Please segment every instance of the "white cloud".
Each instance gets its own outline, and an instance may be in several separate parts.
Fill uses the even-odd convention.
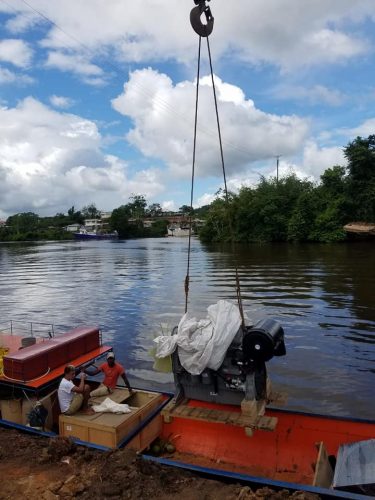
[[[336,165],[341,165],[345,166],[347,162],[344,156],[342,147],[319,147],[315,142],[311,140],[304,146],[302,167],[303,173],[307,176],[312,176],[317,180],[323,172],[328,168],[330,168]]]
[[[331,106],[339,106],[345,101],[346,97],[343,93],[335,89],[330,89],[322,85],[316,85],[312,87],[306,87],[295,85],[290,85],[284,84],[276,87],[269,93],[277,98],[297,101],[301,101],[305,104],[327,104]]]
[[[27,43],[22,40],[16,39],[6,39],[0,41],[0,61],[10,63],[17,67],[26,68],[30,65],[33,55],[32,50]]]
[[[163,211],[175,211],[177,210],[177,206],[176,204],[173,200],[169,200],[161,203],[161,208],[162,206]]]
[[[365,34],[358,28],[368,17],[373,18],[373,0],[329,0],[314,0],[301,4],[295,0],[261,0],[228,2],[221,0],[211,6],[215,19],[213,43],[214,55],[219,58],[224,54],[251,63],[265,62],[286,68],[331,62],[338,63],[365,53],[370,49]],[[33,7],[51,19],[57,25],[51,26],[42,44],[46,48],[61,51],[68,47],[78,53],[90,51],[93,56],[104,55],[118,61],[136,62],[173,59],[185,63],[195,60],[197,39],[189,24],[189,12],[194,5],[189,2],[181,2],[177,10],[167,2],[148,0],[137,2],[111,0],[110,9],[106,0],[66,0],[62,2],[52,2],[48,0],[33,0]],[[14,6],[18,14],[8,11],[14,17],[6,23],[9,27],[20,30],[36,23],[36,14],[25,4],[19,3]],[[30,19],[21,21],[23,13]]]
[[[101,85],[105,83],[105,77],[102,69],[98,66],[89,62],[86,57],[76,54],[69,54],[61,52],[49,52],[47,60],[45,63],[45,67],[56,68],[62,71],[69,71],[82,77],[85,82],[94,85]]]
[[[0,65],[0,85],[8,84],[13,83],[17,85],[28,85],[33,83],[35,80],[27,75],[19,74],[13,72],[6,68],[2,68]]]
[[[368,119],[358,126],[354,128],[350,129],[345,129],[345,132],[352,138],[354,138],[358,136],[366,137],[375,133],[375,118],[371,118],[369,119]]]
[[[211,204],[215,199],[216,198],[215,194],[209,193],[204,193],[203,195],[199,197],[194,205],[195,208]]]
[[[15,81],[16,81],[17,75],[9,70],[5,68],[1,68],[0,66],[0,84],[4,84],[11,83]]]
[[[144,155],[161,159],[168,164],[171,173],[177,176],[185,177],[190,175],[192,158],[193,142],[192,132],[193,128],[195,92],[195,82],[184,81],[175,86],[167,75],[158,73],[150,68],[131,72],[129,80],[124,86],[124,92],[111,102],[115,110],[133,119],[134,127],[127,135],[128,141],[139,149]],[[247,100],[240,89],[215,77],[215,84],[219,101],[223,143],[225,154],[227,173],[232,174],[245,169],[250,163],[279,154],[288,155],[293,154],[300,148],[308,129],[308,122],[295,116],[280,116],[265,113],[255,107],[253,101]],[[199,123],[197,146],[197,175],[220,175],[221,164],[212,93],[211,79],[203,77],[200,82]]]
[[[0,189],[2,193],[2,210],[9,214],[21,211],[36,210],[43,215],[65,211],[73,204],[78,207],[94,201],[100,209],[111,209],[124,203],[133,192],[141,192],[148,196],[155,196],[164,190],[159,173],[154,168],[129,177],[126,163],[115,156],[106,155],[101,151],[102,140],[95,123],[77,115],[58,112],[29,97],[13,108],[0,108]]]
[[[354,38],[354,37],[341,32],[328,29],[323,29],[309,34],[305,39],[307,52],[305,55],[305,64],[313,62],[317,55],[319,56],[322,61],[329,62],[334,62],[351,58],[351,57],[363,54],[370,50],[370,46],[367,41]]]
[[[55,107],[65,109],[70,107],[74,105],[75,101],[71,98],[62,96],[52,95],[49,99],[50,103]]]
[[[14,34],[19,34],[24,32],[29,29],[31,29],[38,25],[47,24],[47,21],[37,14],[36,12],[28,11],[28,13],[23,13],[19,15],[16,15],[5,22],[5,26],[8,31]]]

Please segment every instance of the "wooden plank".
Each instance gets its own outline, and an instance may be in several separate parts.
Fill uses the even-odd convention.
[[[191,415],[195,408],[193,407],[189,407],[186,406],[182,407],[182,410],[180,415],[183,417],[187,417]]]
[[[219,411],[217,415],[217,421],[222,422],[226,422],[229,417],[230,412],[226,411]]]
[[[210,416],[212,412],[212,410],[205,408],[199,408],[198,415],[197,413],[197,418],[204,420],[210,418]]]
[[[260,430],[274,431],[276,427],[278,420],[276,417],[268,417],[264,416],[259,419],[259,420],[257,424],[257,428]]]
[[[182,412],[186,407],[187,406],[180,406],[176,407],[170,410],[170,413],[172,413],[176,415],[180,415]]]
[[[241,403],[241,411],[244,416],[247,416],[255,419],[256,418],[258,414],[258,410],[256,401],[252,400],[246,400],[244,399]]]
[[[182,403],[169,409],[168,404],[162,412],[165,423],[169,423],[173,417],[178,417],[215,423],[223,423],[248,428],[248,434],[251,434],[250,429],[254,430],[258,429],[271,431],[275,429],[277,422],[277,418],[273,417],[267,417],[263,416],[265,409],[265,401],[244,401],[244,405],[245,413],[235,412],[224,410],[213,409],[196,406],[192,407]]]
[[[318,455],[315,470],[314,478],[313,482],[313,486],[317,486],[327,488],[331,486],[333,478],[333,471],[328,458],[328,454],[325,447],[323,442],[319,442],[321,443],[317,443],[318,450]]]
[[[268,399],[269,399],[269,402],[276,406],[285,406],[286,403],[288,398],[288,394],[285,392],[281,392],[271,391],[271,393]]]
[[[228,418],[228,423],[232,424],[233,425],[239,425],[240,420],[241,416],[241,414],[236,412],[233,412]]]

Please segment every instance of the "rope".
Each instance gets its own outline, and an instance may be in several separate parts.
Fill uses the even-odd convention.
[[[198,60],[197,69],[196,97],[195,106],[194,136],[193,143],[193,155],[192,166],[191,189],[190,205],[189,224],[188,253],[187,270],[184,286],[185,292],[185,313],[187,312],[188,304],[189,287],[190,275],[190,263],[191,247],[192,225],[193,204],[194,192],[195,161],[196,159],[196,148],[197,126],[198,107],[199,97],[199,89],[200,69],[201,47],[201,36],[199,36]]]
[[[234,235],[231,217],[229,211],[229,199],[227,186],[225,166],[222,142],[220,122],[219,117],[217,100],[213,69],[209,39],[207,35],[207,44],[211,77],[214,98],[216,117],[218,132],[221,159],[224,183],[225,192],[226,210],[228,221],[230,231],[235,270],[236,292],[238,305],[242,321],[242,326],[245,327],[244,315],[243,310],[239,277],[237,259],[235,250],[234,239]]]
[[[17,379],[9,377],[4,374],[3,375],[4,378],[11,381],[17,382],[28,383],[36,381],[41,379],[47,375],[48,375],[51,370],[49,367],[46,372],[42,375],[36,378],[25,381],[26,380]]]
[[[209,36],[206,36],[212,85],[213,89],[214,100],[220,150],[222,168],[224,183],[226,211],[231,238],[233,258],[234,258],[235,276],[236,291],[237,301],[243,327],[245,327],[245,323],[242,303],[240,283],[237,260],[235,249],[233,228],[229,210],[229,200],[224,159],[221,131],[218,108],[211,53],[209,40]],[[191,245],[192,225],[193,201],[196,152],[197,120],[198,113],[199,91],[200,66],[201,56],[201,36],[199,36],[198,60],[197,67],[196,99],[195,104],[194,138],[193,145],[193,155],[192,168],[189,225],[188,254],[187,267],[187,271],[184,284],[185,296],[185,313],[187,312],[188,306],[189,287],[190,277]]]

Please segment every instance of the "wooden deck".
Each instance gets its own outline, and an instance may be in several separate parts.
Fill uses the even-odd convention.
[[[227,406],[229,409],[224,409],[209,408],[203,403],[196,401],[194,403],[186,399],[177,405],[172,401],[163,409],[162,414],[165,423],[169,423],[176,417],[214,423],[230,424],[231,425],[245,428],[246,434],[250,436],[254,430],[266,430],[271,431],[275,430],[277,423],[277,418],[264,415],[266,405],[264,401],[259,401],[245,402],[239,407]],[[281,393],[271,393],[270,400],[281,402],[285,400],[285,395]]]

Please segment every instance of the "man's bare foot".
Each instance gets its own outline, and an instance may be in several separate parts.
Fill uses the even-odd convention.
[[[83,409],[79,412],[86,415],[94,415],[95,413],[95,411],[91,408],[85,408],[87,409]]]

